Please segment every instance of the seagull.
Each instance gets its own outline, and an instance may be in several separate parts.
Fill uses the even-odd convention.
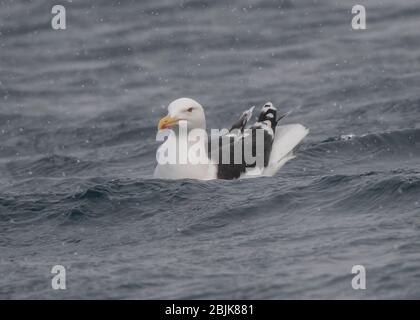
[[[265,176],[274,176],[286,162],[294,158],[293,151],[307,135],[309,130],[300,124],[278,125],[279,121],[287,116],[290,112],[277,117],[277,110],[271,102],[265,103],[262,107],[256,122],[246,129],[246,125],[252,117],[254,107],[243,112],[239,119],[227,130],[223,133],[209,138],[206,132],[206,121],[204,109],[197,101],[189,98],[179,98],[170,103],[168,107],[168,114],[159,121],[157,140],[163,140],[162,136],[167,139],[159,146],[156,154],[157,164],[154,171],[154,178],[163,179],[190,179],[205,180],[220,179],[229,180]],[[250,155],[247,160],[246,150],[251,150]],[[179,130],[174,129],[177,125]],[[167,161],[172,156],[171,161]]]

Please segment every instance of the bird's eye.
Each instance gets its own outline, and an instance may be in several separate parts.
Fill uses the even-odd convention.
[[[193,110],[193,108],[191,106],[190,108],[186,110],[189,112],[192,112]]]

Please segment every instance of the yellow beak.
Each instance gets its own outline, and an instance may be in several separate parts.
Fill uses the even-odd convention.
[[[177,124],[179,120],[180,119],[174,119],[168,115],[160,119],[160,120],[158,124],[158,130],[160,130],[164,129],[169,128]]]

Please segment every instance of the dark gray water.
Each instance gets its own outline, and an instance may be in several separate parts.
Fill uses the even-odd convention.
[[[0,11],[0,298],[247,298],[264,299],[301,298],[420,298],[420,1],[361,1],[367,8],[367,31],[351,30],[351,1],[105,1],[67,1],[67,30],[54,32],[50,26],[52,1],[1,1]],[[298,107],[286,123],[301,123],[312,130],[296,155],[275,177],[236,181],[165,181],[152,179],[156,147],[156,125],[170,101],[183,96],[194,98],[205,107],[208,127],[228,127],[245,108],[271,100],[283,111]],[[51,290],[51,267],[57,263],[67,267],[67,290]],[[367,268],[367,290],[353,290],[351,268],[358,263]]]

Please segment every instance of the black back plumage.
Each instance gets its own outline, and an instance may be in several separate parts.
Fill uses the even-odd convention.
[[[248,168],[254,168],[257,163],[246,163],[243,151],[242,154],[242,161],[239,163],[235,163],[235,147],[244,150],[246,143],[251,143],[252,156],[257,157],[262,156],[257,154],[258,149],[256,144],[257,130],[262,129],[264,134],[263,138],[264,144],[264,167],[268,166],[270,156],[272,148],[272,144],[274,139],[275,128],[278,122],[277,115],[277,111],[273,104],[269,102],[263,106],[256,122],[246,131],[251,133],[251,137],[245,138],[242,134],[247,123],[251,117],[253,108],[243,113],[239,119],[235,122],[230,131],[229,135],[216,139],[219,151],[218,168],[217,175],[218,179],[226,179],[230,180],[239,178]],[[223,163],[222,156],[223,152],[229,152],[230,156],[228,163]],[[228,143],[226,143],[226,139],[228,139]]]

